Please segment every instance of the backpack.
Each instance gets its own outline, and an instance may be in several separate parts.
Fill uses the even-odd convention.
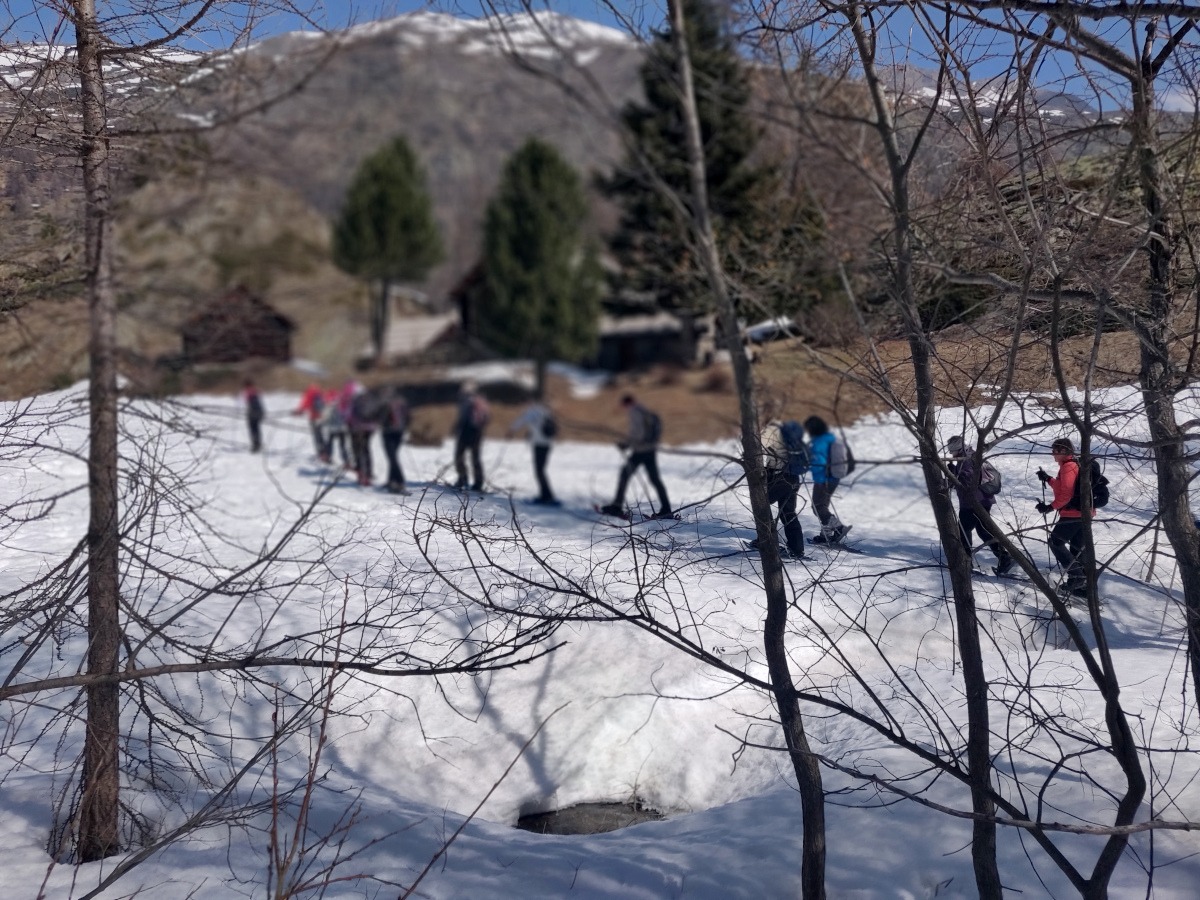
[[[829,477],[840,480],[853,473],[856,467],[856,461],[847,443],[841,438],[835,438],[829,449],[828,472]]]
[[[1102,508],[1108,504],[1110,497],[1109,484],[1108,479],[1104,476],[1099,462],[1093,457],[1090,461],[1089,471],[1092,494],[1092,509]],[[1081,475],[1076,478],[1072,498],[1065,508],[1072,509],[1081,509],[1080,494],[1082,479]]]
[[[386,412],[386,403],[376,390],[365,390],[355,396],[351,404],[352,416],[357,424],[376,424],[382,420]]]
[[[784,467],[788,474],[798,477],[802,477],[807,473],[810,463],[810,457],[808,447],[805,441],[805,433],[801,424],[795,421],[786,421],[778,424],[783,444],[787,452],[786,463]]]
[[[554,439],[558,433],[558,426],[556,421],[551,415],[546,415],[543,419],[541,425],[541,433],[544,438],[549,439]]]
[[[661,417],[655,412],[648,410],[643,410],[645,425],[645,439],[647,444],[657,445],[661,439],[662,435],[663,425]]]
[[[471,399],[470,418],[471,424],[476,428],[481,430],[487,425],[490,420],[490,410],[486,401],[482,396],[476,395]]]
[[[989,462],[984,460],[981,467],[980,490],[985,496],[993,497],[999,494],[1002,489],[1002,477],[1000,472]]]

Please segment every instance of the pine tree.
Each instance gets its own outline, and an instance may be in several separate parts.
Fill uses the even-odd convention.
[[[532,137],[507,161],[497,192],[488,206],[485,219],[483,256],[485,280],[478,311],[480,336],[495,349],[509,356],[532,357],[537,365],[537,390],[540,397],[544,389],[545,365],[549,359],[579,360],[594,348],[602,277],[595,251],[584,232],[590,210],[580,177],[553,147]]]
[[[390,284],[396,281],[419,281],[442,259],[443,250],[421,166],[406,140],[399,136],[362,162],[348,190],[343,210],[333,229],[333,256],[335,264],[345,272],[378,283],[378,293],[374,299],[371,320],[371,336],[377,359],[381,355],[388,326]]]
[[[792,311],[815,300],[812,289],[795,283],[808,269],[796,260],[814,257],[824,232],[806,192],[788,187],[774,166],[757,161],[762,131],[746,116],[752,93],[744,70],[716,7],[708,0],[683,0],[706,166],[709,203],[715,228],[721,236],[727,272],[742,288],[737,297],[739,308],[753,301],[775,312]],[[628,103],[621,116],[634,146],[625,163],[600,185],[606,194],[621,206],[620,225],[611,242],[629,288],[654,294],[662,307],[676,309],[708,309],[707,289],[690,240],[690,200],[677,64],[669,30],[656,32],[641,73],[645,101]]]

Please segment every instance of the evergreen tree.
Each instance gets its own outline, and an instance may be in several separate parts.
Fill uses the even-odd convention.
[[[399,137],[362,161],[349,188],[343,210],[333,229],[333,257],[336,265],[349,274],[377,282],[379,290],[374,299],[371,320],[371,336],[377,358],[381,355],[388,324],[390,286],[394,281],[419,281],[442,259],[443,250],[421,166],[405,138]]]
[[[743,289],[736,292],[739,307],[744,307],[751,295],[758,304],[773,311],[792,311],[814,300],[812,288],[795,284],[807,267],[797,265],[798,258],[812,258],[824,231],[805,191],[789,188],[774,167],[756,161],[762,131],[746,115],[751,99],[750,86],[717,7],[709,0],[683,0],[707,173],[710,212],[723,247],[727,272]],[[656,32],[641,73],[645,101],[628,103],[621,115],[634,147],[625,163],[600,184],[605,193],[621,207],[621,220],[611,244],[630,288],[654,294],[662,307],[695,310],[708,308],[707,290],[690,241],[692,219],[677,64],[669,30]]]
[[[578,360],[594,348],[602,279],[596,253],[584,234],[590,208],[580,177],[552,146],[531,137],[507,162],[498,188],[486,211],[483,256],[485,279],[478,315],[480,336],[492,347],[508,356],[533,357],[537,367],[537,393],[543,394],[546,362],[551,358]]]

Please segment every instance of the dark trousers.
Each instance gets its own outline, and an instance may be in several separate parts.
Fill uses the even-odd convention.
[[[964,546],[970,555],[973,545],[973,534],[977,533],[981,541],[987,545],[996,555],[998,562],[1002,563],[1007,559],[1008,555],[999,545],[992,533],[988,531],[975,512],[969,508],[962,508],[959,513],[960,531]]]
[[[342,465],[347,468],[351,467],[351,461],[347,447],[347,436],[345,431],[337,431],[329,433],[327,447],[327,455],[332,459],[334,444],[338,449]]]
[[[469,484],[471,490],[482,490],[484,478],[481,456],[481,438],[459,437],[456,441],[454,460],[457,477],[456,486],[462,488],[468,486],[467,456],[469,456],[473,477]]]
[[[767,485],[768,501],[773,504],[777,504],[779,509],[779,521],[783,528],[788,550],[794,556],[804,555],[804,538],[802,528],[797,516],[797,493],[799,485],[799,479],[786,473],[769,471]]]
[[[317,456],[323,460],[327,460],[329,453],[329,446],[321,424],[318,420],[310,419],[310,428],[314,444],[314,449]]]
[[[261,435],[261,425],[262,421],[261,417],[249,416],[247,421],[250,443],[250,452],[255,453],[260,451],[262,446]]]
[[[1085,576],[1081,560],[1084,542],[1083,537],[1083,521],[1078,518],[1060,518],[1051,531],[1048,542],[1052,552],[1061,567],[1070,579],[1083,580]]]
[[[385,430],[380,433],[388,465],[387,486],[392,487],[401,487],[406,483],[399,459],[399,452],[404,436],[404,431]]]
[[[352,429],[350,433],[350,439],[354,460],[354,467],[358,474],[358,482],[365,485],[371,483],[373,476],[373,463],[370,445],[371,431]]]
[[[828,525],[831,517],[831,498],[839,483],[836,479],[824,482],[814,483],[812,490],[812,498],[814,511],[822,525]]]
[[[666,490],[659,473],[655,449],[630,453],[620,472],[614,505],[620,507],[624,507],[624,499],[629,480],[639,467],[643,467],[650,482],[656,491],[660,501],[659,513],[669,513],[672,509]]]
[[[533,463],[535,475],[539,488],[539,500],[545,502],[554,502],[554,496],[546,475],[546,468],[551,448],[550,444],[533,444]]]

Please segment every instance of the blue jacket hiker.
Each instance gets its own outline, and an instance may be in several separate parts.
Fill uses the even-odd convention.
[[[814,509],[821,524],[821,533],[813,539],[813,543],[836,543],[841,541],[849,530],[830,509],[832,496],[840,481],[839,470],[844,464],[844,446],[840,451],[843,457],[839,463],[839,442],[821,417],[814,415],[805,420],[804,427],[810,438],[810,471],[813,481],[812,497]]]
[[[526,431],[533,453],[533,463],[535,475],[539,488],[538,496],[531,502],[542,505],[558,505],[546,475],[546,468],[554,439],[557,434],[557,424],[551,409],[542,402],[534,402],[509,427],[508,434],[512,435],[522,430]]]

